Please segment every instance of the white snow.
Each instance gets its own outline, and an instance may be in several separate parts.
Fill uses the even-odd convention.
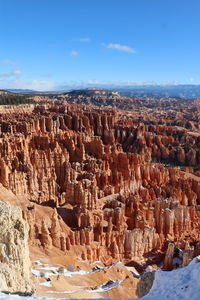
[[[136,278],[140,278],[140,274],[136,273],[138,272],[130,271],[132,275]]]
[[[115,262],[110,265],[111,266],[104,267],[104,268],[96,264],[97,267],[99,267],[99,269],[94,271],[94,270],[89,271],[81,270],[72,272],[65,269],[63,269],[63,273],[59,272],[59,267],[51,266],[50,266],[47,264],[43,264],[38,260],[39,261],[35,261],[35,263],[37,267],[37,270],[36,268],[31,270],[32,274],[36,276],[37,277],[42,277],[46,278],[52,276],[56,276],[61,275],[71,277],[75,275],[84,275],[93,273],[97,272],[101,272],[101,271],[110,269],[115,266],[123,263],[119,262]],[[43,276],[40,275],[43,273]],[[49,271],[51,272],[46,272]]]
[[[42,267],[41,270],[55,271],[59,270],[58,269],[58,267],[52,267],[48,266],[46,267]]]
[[[162,299],[163,300],[200,300],[200,262],[198,262],[199,257],[193,259],[191,263],[187,266],[183,268],[179,268],[175,270],[169,272],[165,271],[157,271],[155,274],[155,279],[152,288],[149,293],[149,294],[140,299],[149,300],[158,300]]]
[[[65,269],[63,269],[63,273],[59,272],[59,267],[54,267],[46,266],[48,267],[43,267],[39,269],[38,270],[34,269],[31,270],[32,274],[38,277],[42,277],[41,274],[42,273],[46,274],[44,275],[45,279],[46,277],[62,275],[68,277],[66,276],[70,277],[76,275],[83,275],[91,273],[83,270],[82,270],[71,272]],[[50,272],[44,272],[46,271],[52,271]]]
[[[51,281],[45,281],[47,282],[43,282],[38,285],[49,287],[52,287]]]
[[[107,285],[108,284],[103,284],[98,287],[97,289],[91,290],[87,290],[87,291],[92,293],[95,292],[95,293],[97,292],[99,293],[108,291],[117,287],[124,281],[122,280],[120,281],[116,281],[112,283]]]
[[[70,294],[78,292],[76,291],[48,291],[49,295],[50,293],[53,294]],[[52,299],[52,298],[51,297],[51,299]]]
[[[32,274],[38,277],[41,277],[41,271],[33,269],[31,271]],[[45,277],[45,276],[44,275],[44,277]]]
[[[152,272],[153,270],[152,266],[150,265],[148,265],[145,270],[145,272]]]
[[[0,293],[0,300],[58,300],[58,298],[56,299],[57,298],[42,297],[30,296],[32,297],[27,297],[15,295],[11,295]],[[66,300],[66,298],[61,298],[59,299],[64,299]]]
[[[151,290],[148,295],[139,299],[148,300],[200,300],[200,256],[193,259],[191,263],[187,266],[183,268],[179,268],[175,270],[167,272],[168,271],[156,271],[155,275],[155,279]],[[52,300],[56,298],[48,297],[35,297],[37,296],[26,297],[15,295],[9,295],[0,293],[0,300]],[[104,292],[110,289],[115,288],[120,285],[122,281],[117,281],[107,286],[105,284],[100,286],[95,290],[90,290],[90,292]],[[66,291],[62,292],[57,292],[60,294],[69,293],[73,293],[73,291]],[[52,291],[49,291],[51,294],[56,293]],[[61,299],[67,299],[66,298],[58,298]]]
[[[34,260],[34,264],[39,266],[43,266],[41,265],[46,266],[44,265],[48,266],[48,264],[41,263],[41,261],[40,260],[36,260],[35,262]]]

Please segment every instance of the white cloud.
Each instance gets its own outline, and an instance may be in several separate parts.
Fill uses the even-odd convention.
[[[99,80],[94,79],[92,80],[86,80],[68,81],[64,82],[56,83],[55,90],[64,89],[83,88],[87,87],[112,88],[114,89],[120,87],[139,86],[147,85],[151,85],[155,86],[159,85],[166,86],[171,85],[184,84],[183,82],[171,81],[172,82],[166,81],[136,81],[130,80],[124,81],[118,80],[120,81]]]
[[[82,42],[89,42],[90,40],[90,38],[86,38],[88,37],[84,38],[80,38],[79,41]]]
[[[200,78],[196,77],[191,77],[187,79],[186,82],[186,83],[193,84],[200,84]]]
[[[73,50],[70,52],[70,55],[73,57],[78,57],[79,55],[79,53],[77,51]]]
[[[0,78],[5,78],[14,77],[18,76],[22,74],[22,71],[20,70],[14,70],[9,72],[3,73],[0,74]]]
[[[16,70],[12,72],[14,76],[17,76],[22,74],[22,71],[20,70]]]
[[[76,81],[74,80],[62,82],[58,82],[51,80],[25,80],[14,78],[8,79],[10,78],[0,78],[0,89],[30,89],[40,91],[45,91],[69,89],[78,88],[92,87],[107,88],[111,88],[115,89],[115,88],[120,86],[123,87],[130,86],[153,85],[162,85],[164,86],[169,85],[183,84],[185,83],[181,82],[178,83],[174,81],[170,82],[152,81],[134,81],[130,80],[126,81],[112,81],[94,80],[96,79],[90,80],[80,80]]]
[[[1,63],[7,65],[14,65],[18,64],[14,61],[7,59],[3,60],[2,59]]]
[[[136,53],[136,51],[132,48],[125,45],[111,43],[107,45],[107,48],[113,49],[124,52],[130,53],[134,54],[132,53]]]
[[[78,42],[89,42],[92,40],[88,37],[82,37],[84,38],[73,39],[73,41]]]
[[[46,80],[28,80],[10,79],[0,79],[0,89],[30,89],[34,90],[43,91],[53,90],[55,86],[55,82]]]
[[[60,89],[66,88],[75,88],[95,87],[103,87],[107,88],[111,87],[113,88],[121,86],[140,85],[150,84],[151,82],[146,82],[130,81],[132,80],[126,81],[118,81],[100,80],[93,79],[91,80],[78,80],[76,81],[74,80],[63,82],[58,83],[57,88],[54,89],[59,89],[61,86],[62,88]],[[156,82],[152,82],[151,84],[156,84]]]

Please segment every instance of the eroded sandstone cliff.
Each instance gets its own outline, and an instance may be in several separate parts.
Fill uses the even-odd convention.
[[[141,262],[145,257],[165,253],[169,242],[184,249],[188,243],[195,247],[200,237],[199,223],[200,219],[199,205],[200,201],[200,183],[198,174],[194,173],[193,167],[199,165],[199,134],[193,134],[185,128],[172,125],[172,120],[164,125],[156,124],[154,115],[145,119],[150,121],[141,121],[141,117],[135,112],[124,113],[116,110],[65,104],[61,102],[53,103],[37,106],[34,110],[0,112],[0,153],[0,182],[19,197],[25,197],[30,200],[23,208],[30,227],[29,240],[32,246],[42,247],[47,250],[55,247],[60,249],[66,253],[71,251],[83,259],[92,260],[100,259],[104,261],[114,260],[135,261]],[[179,166],[184,165],[190,167],[189,172],[174,166],[177,162]],[[144,112],[142,118],[146,117]]]
[[[30,271],[30,264],[28,242],[28,226],[27,222],[23,219],[21,208],[13,206],[5,202],[0,202],[0,290],[6,292],[16,293],[29,294],[33,293],[33,287],[31,282]]]

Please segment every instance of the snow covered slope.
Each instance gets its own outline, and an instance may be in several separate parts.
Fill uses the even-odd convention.
[[[139,299],[148,300],[200,300],[200,255],[199,257],[194,258],[190,264],[186,267],[177,269],[169,272],[163,271],[157,271],[155,274],[155,279],[152,287],[148,295],[147,295]]]
[[[149,294],[142,298],[139,299],[144,300],[200,300],[200,256],[193,259],[191,263],[188,266],[168,272],[164,271],[157,271],[155,275],[155,279],[152,288],[149,293]],[[36,296],[29,297],[25,297],[14,295],[7,295],[0,293],[0,300],[51,300],[54,298],[40,297],[34,297]],[[62,299],[67,299],[65,298],[59,298]]]

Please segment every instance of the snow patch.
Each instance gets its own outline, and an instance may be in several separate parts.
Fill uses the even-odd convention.
[[[102,293],[100,292],[105,292],[115,288],[119,286],[123,281],[123,280],[119,281],[111,282],[109,284],[109,282],[105,284],[100,285],[98,288],[90,290],[86,290],[89,292],[94,293],[98,292]]]
[[[49,293],[54,294],[70,294],[78,292],[76,291],[49,291],[46,293],[51,294]],[[52,298],[51,297],[51,299],[52,299]]]
[[[43,282],[38,285],[49,287],[52,287],[51,281],[46,281],[48,282]]]
[[[43,267],[38,270],[34,269],[31,270],[32,274],[38,277],[46,277],[62,275],[68,277],[66,276],[70,277],[76,275],[83,275],[91,273],[83,270],[82,270],[71,272],[65,269],[63,269],[63,273],[59,272],[59,267],[54,267],[46,266],[48,267]],[[44,276],[41,276],[41,273],[44,273]],[[50,272],[45,272],[47,271],[52,271]]]
[[[147,295],[140,299],[149,300],[189,300],[187,299],[194,300],[200,300],[200,282],[199,278],[200,270],[200,263],[197,261],[200,260],[200,256],[193,259],[191,263],[187,267],[177,269],[169,272],[165,271],[155,271],[155,279],[152,287],[148,295]]]

